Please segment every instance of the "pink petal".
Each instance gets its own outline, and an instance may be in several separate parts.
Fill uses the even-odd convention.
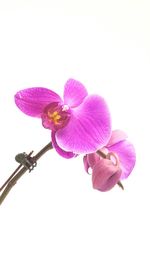
[[[126,133],[120,130],[113,130],[111,136],[111,137],[107,145],[107,147],[114,145],[114,144],[124,140],[128,137]]]
[[[86,154],[83,158],[83,162],[85,171],[88,173],[89,167],[90,167],[88,163],[87,156]]]
[[[70,159],[68,158],[72,158],[76,156],[74,153],[65,151],[59,147],[56,141],[55,134],[56,133],[52,131],[51,135],[52,143],[53,147],[54,147],[58,154],[65,158]]]
[[[54,92],[48,89],[40,87],[36,87],[34,88],[30,88],[22,90],[16,93],[15,98],[15,102],[18,108],[24,113],[30,116],[36,117],[40,117],[43,110],[47,105],[53,102],[62,102],[61,98]]]
[[[95,153],[91,153],[87,155],[87,157],[88,163],[91,168],[93,168],[96,163],[100,160],[100,157]]]
[[[112,163],[111,160],[106,159],[102,159],[94,165],[93,170],[92,176],[93,188],[96,189],[97,189],[103,192],[107,191],[113,188],[118,182],[120,178],[121,174],[121,168],[120,168]]]
[[[135,164],[136,158],[135,150],[134,147],[129,141],[125,140],[124,141],[120,141],[120,142],[108,147],[108,150],[111,152],[115,152],[118,156],[120,163],[122,171],[121,179],[127,178],[133,169]]]
[[[73,79],[69,79],[66,83],[65,85],[64,92],[64,103],[68,105],[68,106],[72,108],[78,106],[82,103],[84,99],[88,94],[86,88],[80,82]]]
[[[102,97],[94,95],[95,96],[89,96],[85,98],[83,103],[79,107],[72,110],[72,112],[69,123],[63,128],[57,131],[56,136],[56,140],[59,146],[63,149],[67,151],[71,151],[78,154],[82,153],[86,153],[86,154],[94,152],[102,147],[106,145],[110,137],[111,131],[111,123],[110,114],[106,103]]]

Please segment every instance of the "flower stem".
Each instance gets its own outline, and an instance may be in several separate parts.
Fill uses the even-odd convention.
[[[3,185],[0,189],[0,191],[4,190],[3,191],[0,196],[0,206],[12,188],[17,182],[21,177],[28,169],[27,167],[22,165],[21,163],[17,168],[10,176]],[[33,157],[31,158],[35,161],[39,160],[45,153],[53,148],[52,143],[51,141],[50,143],[49,143],[44,147]],[[22,169],[21,166],[22,166],[23,166]],[[21,169],[20,171],[20,167]]]
[[[96,153],[103,158],[107,158],[107,154],[106,154],[100,150],[97,150]]]
[[[0,206],[4,200],[9,193],[10,191],[17,182],[25,173],[28,169],[25,165],[24,167],[23,164],[19,164],[15,171],[14,171],[1,187],[0,189],[0,193],[2,191],[1,195],[0,196]],[[44,147],[34,156],[32,158],[34,161],[35,162],[39,160],[45,153],[53,148],[52,143],[53,142],[50,142]],[[100,156],[104,158],[107,158],[107,154],[106,154],[100,150],[99,149],[96,153]],[[124,190],[124,188],[121,182],[120,181],[116,184],[118,184],[118,186]],[[28,155],[31,155],[32,151],[31,153]]]

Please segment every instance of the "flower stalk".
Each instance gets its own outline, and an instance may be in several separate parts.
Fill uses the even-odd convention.
[[[2,192],[0,196],[0,206],[4,200],[9,193],[10,191],[20,178],[25,174],[28,169],[28,168],[21,163],[17,168],[6,181],[2,186],[0,189]],[[52,143],[53,142],[50,142],[37,153],[32,159],[34,162],[38,161],[45,153],[53,148]],[[29,156],[31,154],[30,152]]]
[[[13,187],[21,177],[25,174],[28,169],[28,168],[21,163],[20,163],[16,169],[5,182],[1,187],[0,189],[0,193],[2,191],[1,195],[0,196],[0,205],[2,204],[6,197],[9,193]],[[47,152],[53,148],[52,143],[53,142],[50,142],[39,151],[36,155],[31,158],[32,160],[32,161],[36,162]],[[100,150],[99,149],[96,153],[100,156],[104,158],[107,158],[107,154]],[[124,188],[121,182],[120,181],[116,184],[118,184],[118,186],[124,190]],[[33,151],[27,155],[29,156],[31,155]]]

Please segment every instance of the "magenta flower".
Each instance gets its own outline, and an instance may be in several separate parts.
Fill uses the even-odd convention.
[[[136,159],[135,151],[133,146],[127,139],[126,141],[127,136],[124,132],[119,130],[114,130],[116,131],[113,131],[110,139],[107,145],[100,150],[104,152],[108,155],[107,156],[106,159],[100,156],[96,153],[92,153],[85,156],[84,157],[84,165],[86,172],[91,166],[92,172],[92,177],[93,187],[100,190],[101,191],[107,191],[111,189],[114,185],[118,183],[118,181],[124,179],[128,177],[132,171],[134,167]]]
[[[72,158],[75,154],[86,153],[91,153],[106,145],[110,137],[111,131],[111,122],[110,115],[107,104],[103,98],[97,95],[93,95],[89,96],[84,86],[76,80],[71,79],[66,82],[64,90],[63,101],[60,96],[51,90],[40,87],[30,88],[19,91],[15,96],[15,102],[19,109],[26,114],[33,117],[41,118],[43,126],[51,130],[51,137],[53,146],[59,154],[67,158]]]

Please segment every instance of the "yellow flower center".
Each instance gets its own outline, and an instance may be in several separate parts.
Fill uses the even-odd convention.
[[[55,125],[59,124],[59,121],[61,117],[57,111],[54,111],[52,114],[49,110],[48,112],[48,116],[50,120],[52,120]]]

